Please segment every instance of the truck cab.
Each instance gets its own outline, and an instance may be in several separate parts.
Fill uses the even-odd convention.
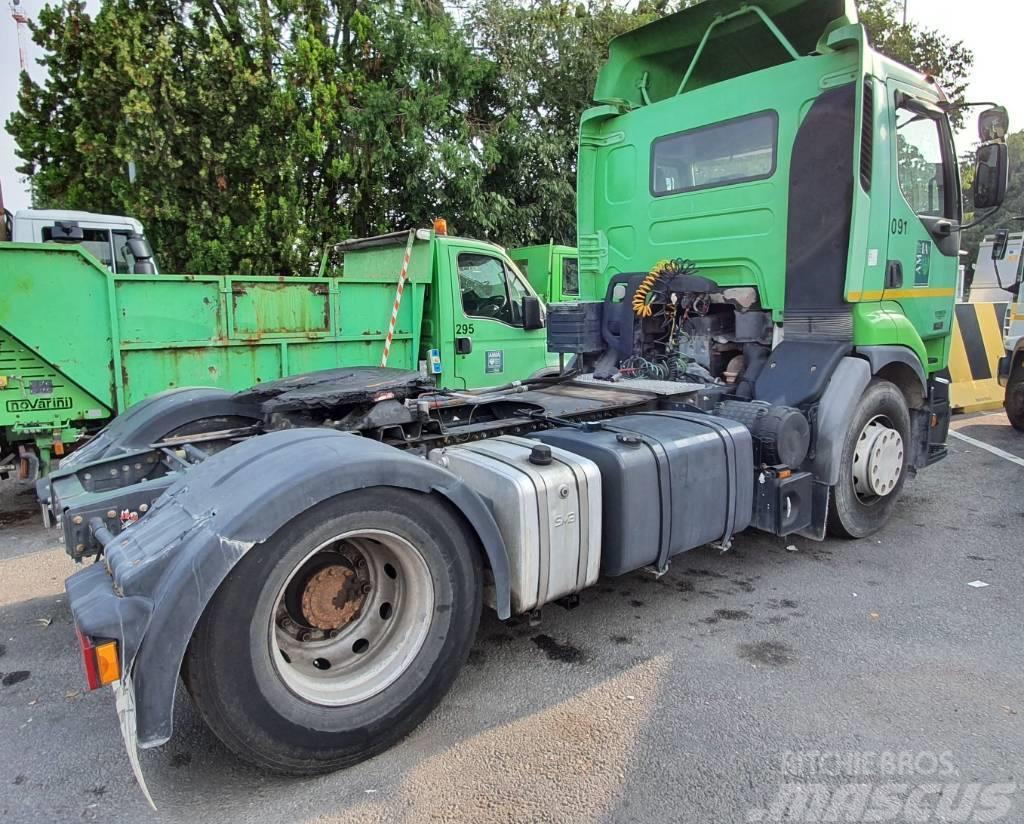
[[[433,300],[430,306],[430,317],[438,332],[435,343],[442,351],[442,361],[451,364],[451,374],[443,379],[443,385],[462,389],[493,386],[543,370],[548,364],[542,297],[507,254],[497,245],[473,239],[445,236],[439,238]]]
[[[1004,229],[991,236],[987,236],[980,245],[971,292],[971,302],[1006,303],[1003,329],[1005,353],[998,363],[998,379],[1000,384],[1006,387],[1004,406],[1011,425],[1019,431],[1024,431],[1024,299],[1020,294],[1024,276],[1024,232],[1012,233]]]
[[[509,255],[537,292],[545,301],[551,303],[579,300],[578,254],[574,247],[552,243],[523,247],[510,250]]]
[[[950,349],[962,213],[960,180],[947,99],[936,81],[873,51],[852,0],[708,0],[615,38],[596,82],[595,105],[582,115],[578,170],[578,234],[581,299],[605,302],[605,337],[617,335],[629,371],[651,377],[676,374],[700,342],[705,381],[736,380],[750,398],[794,406],[816,422],[817,456],[810,463],[822,499],[840,513],[828,521],[842,534],[866,535],[891,513],[905,474],[942,457],[949,416],[948,383],[943,377]],[[973,200],[981,213],[1002,203],[1006,184],[1006,112],[996,107],[981,116]],[[897,438],[868,424],[852,435],[853,419],[828,408],[841,396],[850,410],[873,386],[882,385],[900,411],[874,409],[864,414],[901,430]],[[708,303],[688,308],[678,335],[677,297],[667,280],[679,273],[695,274],[716,290]],[[877,485],[858,468],[857,437],[888,444],[889,480]],[[828,435],[825,422],[834,412],[841,423]]]
[[[125,216],[100,214],[82,211],[66,210],[29,209],[16,211],[11,220],[11,240],[15,242],[38,243],[77,243],[81,246],[115,274],[136,274],[138,259],[133,250],[131,239],[144,238],[144,229],[141,221]],[[156,262],[152,257],[146,260],[152,264],[152,271],[147,273],[157,273]]]

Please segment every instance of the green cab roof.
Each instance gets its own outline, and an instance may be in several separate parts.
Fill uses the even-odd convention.
[[[594,97],[596,102],[637,106],[675,95],[705,35],[718,18],[731,16],[714,27],[687,82],[686,90],[695,89],[775,65],[792,58],[791,53],[755,10],[742,14],[743,9],[760,9],[800,56],[815,53],[824,35],[839,27],[858,22],[854,0],[763,0],[755,4],[740,0],[706,0],[619,36],[611,41],[608,59],[599,73]]]

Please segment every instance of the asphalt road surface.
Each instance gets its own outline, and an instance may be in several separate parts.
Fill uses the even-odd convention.
[[[506,626],[486,613],[469,663],[442,704],[412,736],[382,756],[344,772],[304,781],[267,776],[238,763],[205,728],[180,689],[174,738],[165,746],[142,753],[142,764],[159,811],[151,812],[136,786],[123,751],[110,690],[86,693],[62,584],[75,567],[38,523],[33,498],[8,483],[0,511],[0,821],[207,822],[571,822],[738,822],[766,820],[828,820],[829,806],[840,805],[831,820],[870,820],[857,794],[863,786],[875,811],[883,787],[892,785],[895,801],[874,820],[1024,820],[1024,539],[1024,466],[954,437],[948,458],[907,485],[896,519],[875,539],[857,542],[789,540],[745,533],[725,555],[706,547],[678,557],[662,580],[643,573],[601,581],[572,612],[548,606],[541,627]],[[958,420],[954,425],[961,433],[1024,459],[1024,439],[997,414]]]

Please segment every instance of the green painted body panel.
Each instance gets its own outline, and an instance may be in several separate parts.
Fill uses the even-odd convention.
[[[723,286],[756,285],[763,305],[780,319],[784,301],[790,152],[801,118],[820,93],[822,76],[850,81],[855,78],[856,55],[841,53],[785,63],[717,85],[707,86],[611,117],[605,108],[586,112],[581,128],[579,238],[581,278],[594,294],[603,293],[602,284],[616,273],[647,271],[661,259],[681,257],[695,260],[703,273]],[[766,179],[660,196],[652,195],[650,187],[651,144],[659,137],[767,110],[778,112],[778,142],[774,173]]]
[[[115,275],[78,246],[0,243],[0,442],[36,441],[43,450],[55,433],[66,442],[146,397],[172,387],[209,385],[236,390],[289,375],[335,367],[380,364],[406,243],[402,242],[347,251],[342,266],[320,277],[283,278],[188,275]],[[447,388],[483,387],[526,377],[549,364],[544,330],[525,332],[519,327],[476,322],[473,353],[455,355],[455,324],[462,322],[459,280],[453,267],[455,250],[467,250],[509,261],[493,244],[431,235],[415,241],[387,366],[414,370],[437,348],[442,368],[437,385]]]
[[[550,243],[513,249],[509,251],[509,255],[521,272],[525,275],[536,292],[548,303],[578,301],[579,297],[578,276],[573,284],[572,269],[576,269],[578,256],[575,247]]]
[[[925,345],[917,331],[897,303],[887,302],[861,302],[854,305],[854,341],[857,346],[894,345],[903,346],[913,351],[923,365],[928,363]]]
[[[784,328],[788,228],[791,210],[814,206],[789,202],[790,168],[796,132],[819,95],[840,85],[854,84],[856,90],[852,201],[844,296],[854,306],[853,341],[854,345],[901,345],[914,351],[929,374],[946,367],[958,260],[955,255],[943,252],[901,191],[898,175],[896,90],[935,104],[941,92],[922,76],[872,51],[851,0],[763,0],[755,6],[740,0],[708,0],[613,39],[608,59],[599,74],[592,108],[582,116],[578,168],[578,241],[582,300],[601,299],[609,279],[617,273],[649,271],[661,258],[693,259],[701,272],[724,286],[756,286],[762,304]],[[690,185],[656,188],[655,146],[660,139],[763,113],[778,117],[777,138],[772,166],[754,179],[698,185],[696,164]],[[886,286],[889,261],[902,263],[904,283]],[[945,117],[939,118],[945,149],[955,159]]]
[[[467,314],[464,308],[458,277],[439,280],[431,295],[430,317],[431,338],[440,350],[447,373],[444,385],[463,389],[496,385],[528,377],[541,369],[557,365],[557,356],[547,353],[546,328],[527,331],[499,320]],[[495,254],[495,247],[485,242],[464,238],[451,237],[437,250],[438,260],[435,267],[456,273],[460,254]],[[470,338],[472,349],[468,354],[456,354],[456,338]],[[524,290],[537,293],[524,277],[520,281]],[[520,274],[512,264],[510,276],[516,277]]]

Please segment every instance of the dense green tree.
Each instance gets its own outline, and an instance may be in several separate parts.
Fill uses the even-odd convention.
[[[911,20],[902,24],[902,3],[897,0],[857,0],[858,15],[868,32],[873,47],[883,54],[921,72],[934,76],[952,102],[962,102],[974,60],[973,52],[961,41],[939,31],[922,27]],[[962,115],[954,112],[955,125],[962,125]]]
[[[35,204],[135,214],[146,223],[167,269],[220,272],[307,273],[324,242],[426,219],[443,204],[458,204],[457,218],[473,226],[495,209],[494,199],[480,183],[483,167],[478,121],[468,115],[488,65],[471,51],[451,17],[436,3],[413,0],[369,4],[351,0],[107,0],[93,20],[79,0],[44,10],[33,35],[44,51],[48,80],[38,85],[23,74],[19,109],[7,124],[25,161],[19,170],[31,177]]]
[[[276,205],[294,201],[294,192],[280,175],[279,161],[287,140],[288,101],[282,98],[272,74],[245,45],[238,19],[222,20],[215,4],[200,4],[185,6],[162,0],[108,0],[93,20],[78,0],[64,6],[46,7],[33,34],[44,50],[48,80],[39,85],[22,75],[21,108],[8,123],[26,162],[19,170],[31,176],[35,204],[133,214],[147,223],[167,268],[194,271],[248,270],[257,260],[284,271],[294,269],[294,213],[280,214]]]

